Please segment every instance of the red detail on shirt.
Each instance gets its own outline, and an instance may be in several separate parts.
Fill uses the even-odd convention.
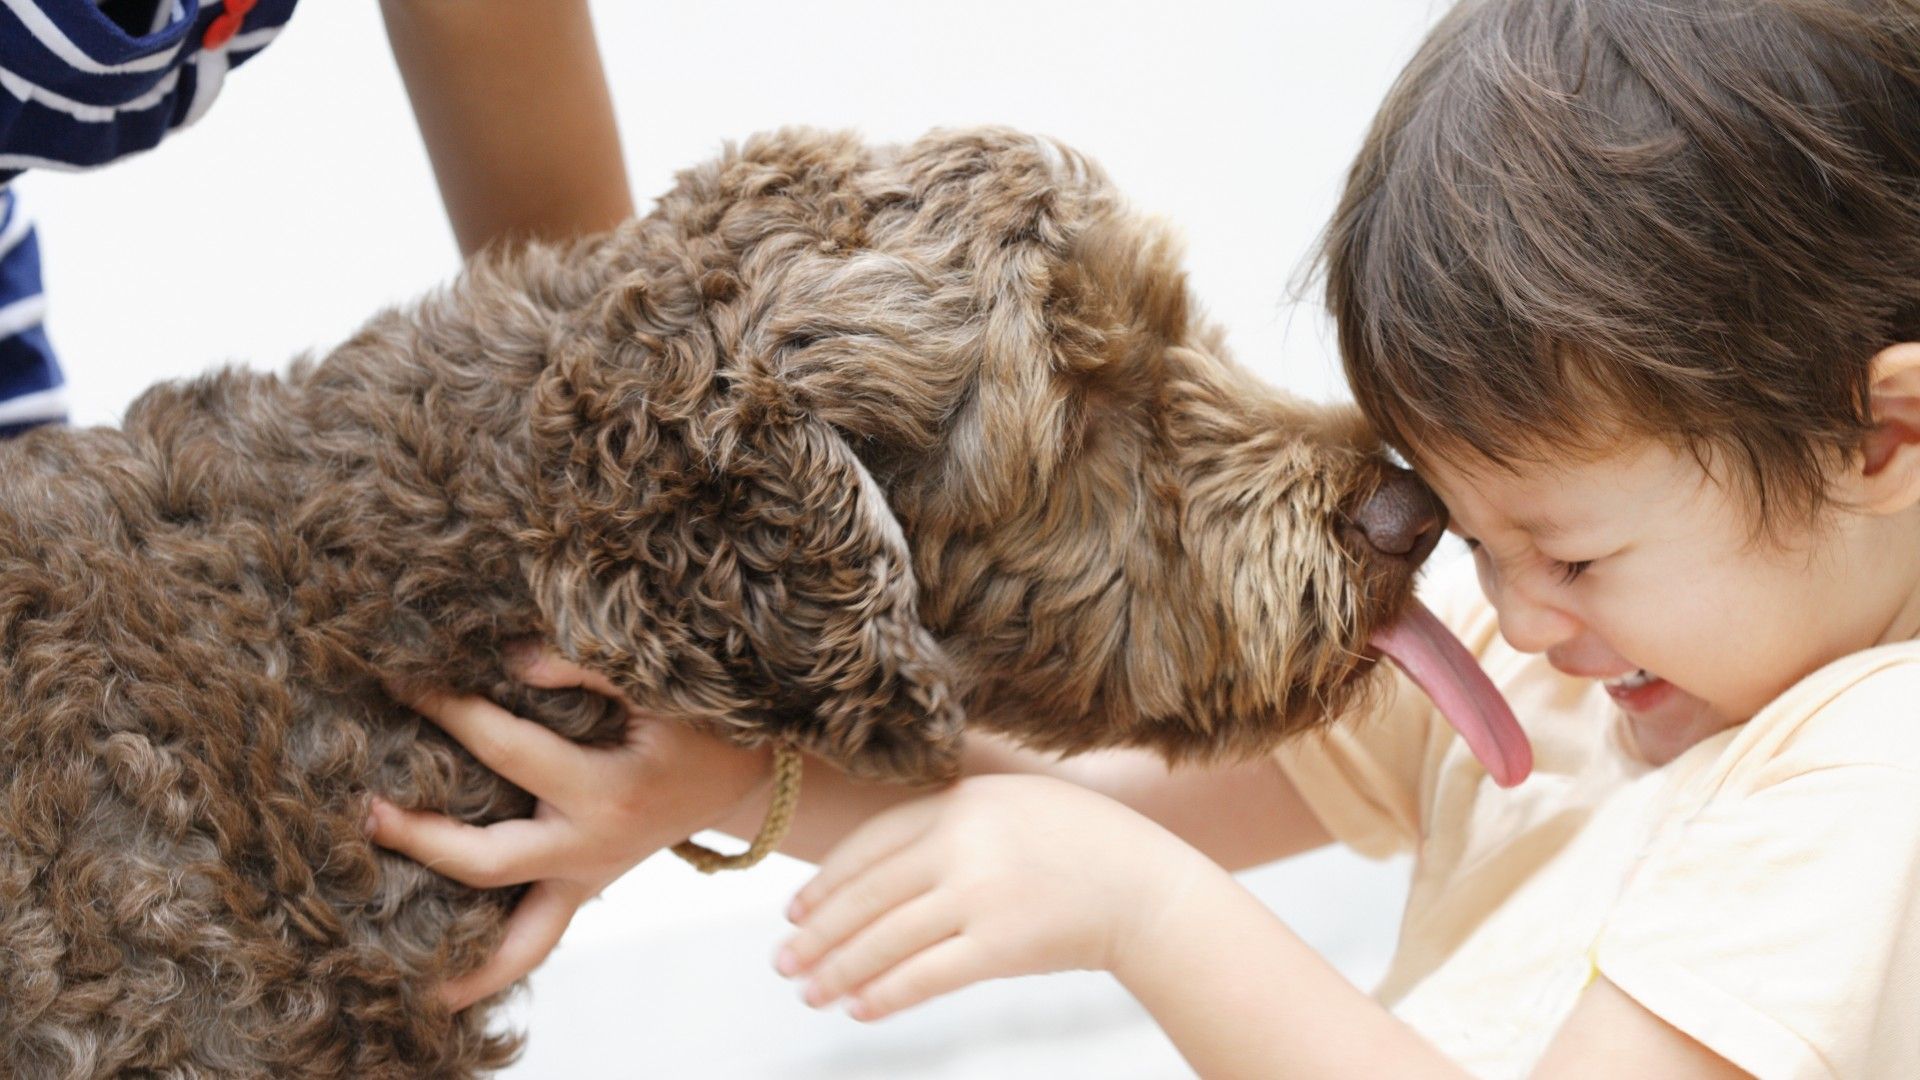
[[[237,34],[245,17],[257,5],[257,0],[226,0],[225,11],[208,24],[203,36],[203,48],[211,50],[224,46]]]

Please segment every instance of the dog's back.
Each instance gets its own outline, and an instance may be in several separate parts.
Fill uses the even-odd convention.
[[[421,1076],[443,1063],[501,1063],[512,1047],[424,1002],[445,966],[490,948],[507,895],[476,905],[469,892],[407,863],[378,867],[355,814],[370,783],[436,787],[446,799],[461,761],[447,747],[416,738],[414,722],[386,704],[364,667],[365,643],[394,637],[392,578],[325,549],[326,521],[292,521],[304,503],[293,489],[314,477],[227,440],[241,399],[288,401],[283,379],[234,371],[148,392],[123,430],[39,431],[0,452],[0,725],[0,1074],[27,1077],[95,1077],[149,1069],[181,1076]],[[441,1031],[423,1030],[423,1018],[439,1014]]]

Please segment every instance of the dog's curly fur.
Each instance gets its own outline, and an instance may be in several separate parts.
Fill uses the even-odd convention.
[[[232,369],[145,392],[118,429],[40,430],[0,448],[0,1070],[18,1077],[461,1077],[508,1061],[517,1040],[488,1032],[485,1006],[449,1016],[432,991],[491,951],[516,893],[468,889],[371,847],[361,832],[369,790],[478,822],[528,812],[529,800],[389,698],[383,680],[487,691],[579,740],[619,738],[623,713],[590,696],[520,692],[502,680],[502,643],[533,634],[613,678],[634,701],[749,742],[786,739],[868,776],[922,781],[952,772],[962,716],[1044,748],[1148,745],[1174,758],[1256,752],[1334,712],[1367,685],[1364,642],[1407,598],[1410,567],[1357,554],[1344,516],[1391,468],[1353,413],[1292,402],[1234,366],[1190,301],[1172,242],[1124,207],[1093,165],[1050,140],[990,130],[936,134],[900,149],[809,131],[762,136],[683,176],[651,214],[603,237],[483,257],[446,291],[376,319],[329,355],[279,376]]]

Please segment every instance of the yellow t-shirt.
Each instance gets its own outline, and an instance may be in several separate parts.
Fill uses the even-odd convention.
[[[1290,744],[1279,753],[1282,767],[1335,838],[1373,857],[1410,850],[1416,864],[1396,955],[1376,996],[1455,1061],[1480,1077],[1526,1076],[1596,971],[1669,1023],[1758,1077],[1920,1078],[1920,641],[1882,647],[1845,657],[1805,678],[1746,723],[1716,734],[1659,768],[1635,756],[1619,712],[1596,681],[1561,676],[1543,660],[1507,647],[1465,561],[1442,572],[1426,601],[1477,657],[1512,705],[1536,752],[1534,774],[1515,790],[1498,789],[1420,691],[1402,677],[1381,713]]]

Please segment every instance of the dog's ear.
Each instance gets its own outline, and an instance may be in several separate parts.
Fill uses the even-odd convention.
[[[536,391],[535,455],[548,473],[534,487],[548,504],[528,572],[535,596],[560,652],[611,677],[636,703],[750,743],[784,739],[870,777],[921,782],[954,774],[963,716],[946,655],[917,615],[917,585],[904,537],[882,491],[839,434],[821,420],[783,409],[771,414],[739,392],[713,413],[665,419],[652,415],[660,397],[642,373],[583,361],[557,363]]]
[[[814,417],[794,417],[732,427],[712,449],[725,495],[721,502],[724,539],[718,546],[727,573],[716,575],[713,584],[738,590],[721,598],[717,611],[735,621],[752,657],[786,693],[778,721],[798,744],[846,764],[854,773],[890,779],[931,780],[954,775],[963,718],[948,657],[918,618],[918,586],[904,534],[880,487],[837,430]]]

